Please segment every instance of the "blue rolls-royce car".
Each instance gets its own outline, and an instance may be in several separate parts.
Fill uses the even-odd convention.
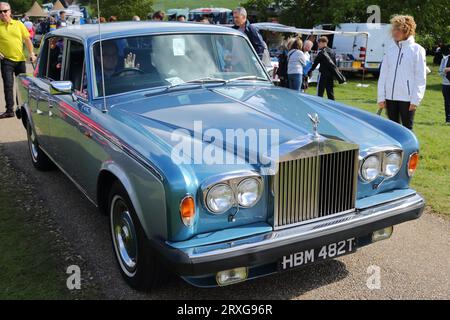
[[[189,23],[134,22],[109,24],[99,25],[74,26],[53,31],[45,36],[34,73],[19,75],[19,115],[27,131],[32,164],[39,170],[60,169],[101,212],[109,216],[112,243],[123,278],[134,288],[148,290],[163,285],[166,274],[177,274],[191,284],[202,287],[223,286],[312,264],[352,253],[364,246],[391,237],[394,225],[421,217],[425,200],[408,186],[419,161],[419,144],[413,133],[397,124],[356,108],[275,86],[247,38],[238,31],[226,27]]]

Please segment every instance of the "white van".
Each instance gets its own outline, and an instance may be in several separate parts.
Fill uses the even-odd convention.
[[[343,23],[333,28],[324,25],[316,26],[317,29],[324,29],[336,31],[355,32],[368,32],[368,38],[363,34],[353,36],[343,35],[337,35],[331,36],[332,43],[331,47],[335,52],[337,56],[338,67],[342,70],[347,71],[359,71],[363,65],[365,70],[372,73],[378,73],[385,52],[393,43],[390,24],[360,23]]]

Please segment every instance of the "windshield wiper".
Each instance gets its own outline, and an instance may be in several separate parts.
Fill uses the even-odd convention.
[[[147,93],[146,95],[147,97],[152,96],[159,93],[169,91],[172,89],[180,87],[185,86],[196,84],[201,85],[209,83],[219,83],[226,84],[227,80],[218,78],[208,77],[204,77],[206,78],[200,78],[174,84],[167,85],[162,87],[154,88],[153,92]]]
[[[192,84],[198,84],[217,83],[221,83],[226,84],[227,82],[227,80],[218,78],[209,77],[205,77],[203,78],[195,79],[183,82],[182,83],[172,84],[167,87],[167,89],[170,89],[175,87],[187,85]]]
[[[171,84],[160,88],[155,88],[155,92],[149,93],[145,96],[151,96],[161,92],[167,91],[177,87],[186,86],[194,84],[198,84],[201,85],[211,83],[221,83],[225,85],[232,82],[239,81],[251,80],[266,81],[270,81],[264,77],[252,76],[244,76],[240,77],[234,78],[227,80],[221,78],[207,77],[196,79],[191,80],[175,84]]]
[[[263,77],[255,76],[242,76],[240,77],[234,78],[227,80],[226,79],[226,83],[234,82],[236,81],[253,80],[264,81],[268,81],[268,79]]]

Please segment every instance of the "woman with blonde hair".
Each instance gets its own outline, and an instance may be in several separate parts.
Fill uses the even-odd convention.
[[[378,84],[378,104],[381,109],[386,108],[389,119],[398,123],[412,130],[415,112],[422,100],[424,96],[426,88],[426,54],[425,49],[415,42],[414,38],[416,29],[416,24],[412,16],[398,15],[391,18],[392,34],[395,44],[386,53],[383,59]]]
[[[301,91],[303,76],[303,69],[306,65],[306,57],[303,51],[302,52],[303,46],[303,42],[299,36],[289,43],[288,62],[288,67],[287,69],[289,88],[297,91]]]

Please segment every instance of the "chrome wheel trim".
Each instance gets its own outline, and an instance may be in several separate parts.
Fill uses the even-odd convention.
[[[30,127],[30,131],[28,135],[28,141],[30,153],[32,158],[33,162],[37,162],[38,154],[38,148],[36,138],[34,133],[32,129]]]
[[[115,251],[122,270],[128,277],[132,277],[136,274],[138,253],[137,236],[136,230],[131,217],[128,207],[122,197],[115,195],[112,201],[110,212],[111,226],[111,230],[113,241]]]

